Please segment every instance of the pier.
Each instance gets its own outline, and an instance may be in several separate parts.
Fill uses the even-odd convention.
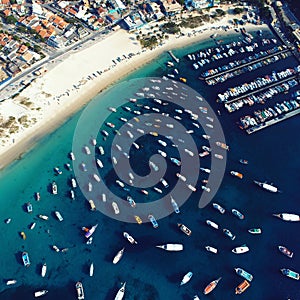
[[[268,127],[279,122],[283,121],[300,113],[300,108],[299,108],[285,114],[286,115],[281,115],[273,119],[269,120],[265,122],[254,126],[246,130],[247,134],[251,134]]]
[[[179,59],[175,56],[171,50],[167,52],[169,53],[169,54],[176,63],[179,63]]]
[[[244,94],[235,98],[231,100],[225,101],[227,102],[222,102],[225,106],[225,104],[229,104],[240,100],[244,98],[248,97],[256,93],[258,93],[265,90],[273,87],[277,85],[281,84],[290,80],[293,79],[297,78],[298,74],[296,74],[277,81],[263,87],[259,89],[251,91],[251,92]]]
[[[207,81],[216,77],[221,76],[228,73],[233,72],[237,70],[248,66],[262,61],[277,55],[280,55],[290,51],[290,49],[284,49],[277,52],[270,54],[266,56],[261,57],[252,61],[232,68],[221,72],[219,72],[210,76],[204,77],[199,77],[199,79]]]

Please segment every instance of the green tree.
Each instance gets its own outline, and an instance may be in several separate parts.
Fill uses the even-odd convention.
[[[233,10],[234,15],[235,14],[239,14],[243,12],[243,8],[237,7],[236,6]]]
[[[8,24],[16,24],[17,20],[14,16],[7,16],[5,20]]]

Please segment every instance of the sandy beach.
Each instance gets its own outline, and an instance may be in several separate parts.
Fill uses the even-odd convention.
[[[68,118],[76,112],[85,104],[104,89],[129,73],[149,62],[165,51],[195,43],[209,38],[215,32],[221,35],[232,33],[234,29],[224,31],[223,26],[229,26],[228,19],[226,19],[191,30],[184,31],[185,35],[180,37],[172,36],[162,45],[153,50],[143,50],[137,40],[135,34],[130,34],[121,29],[115,32],[103,40],[88,47],[68,52],[61,61],[52,62],[46,67],[48,71],[43,75],[35,79],[30,86],[23,90],[18,97],[2,102],[0,108],[2,119],[6,120],[10,117],[15,117],[19,122],[18,127],[5,137],[0,137],[0,168],[3,168],[34,146],[40,138],[56,129]],[[247,25],[260,29],[264,26]]]

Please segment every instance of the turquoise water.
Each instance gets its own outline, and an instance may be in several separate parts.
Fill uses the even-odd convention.
[[[300,146],[297,137],[300,127],[299,118],[295,117],[252,135],[248,136],[235,125],[240,112],[228,116],[214,100],[218,90],[233,85],[234,81],[228,81],[224,86],[208,88],[200,81],[186,60],[182,59],[179,69],[192,87],[199,91],[210,100],[213,108],[222,110],[221,120],[229,147],[226,171],[237,170],[245,175],[242,181],[227,174],[214,200],[227,209],[226,215],[219,215],[211,206],[198,210],[198,194],[194,195],[181,208],[181,213],[159,220],[159,228],[154,230],[149,223],[141,225],[118,222],[103,215],[99,212],[91,212],[87,202],[80,191],[76,189],[76,199],[72,201],[69,196],[71,172],[64,168],[64,164],[70,161],[68,154],[72,147],[73,135],[80,113],[75,115],[57,130],[40,141],[35,148],[0,173],[0,190],[1,212],[0,235],[2,243],[1,276],[0,288],[3,292],[0,299],[33,299],[33,292],[44,288],[50,291],[43,299],[76,299],[75,282],[82,281],[87,299],[113,299],[122,282],[127,281],[125,299],[191,299],[197,293],[201,299],[234,299],[234,288],[243,280],[234,273],[233,267],[242,267],[255,276],[250,288],[240,297],[244,299],[300,299],[298,283],[281,275],[279,269],[285,267],[300,271],[299,244],[297,240],[298,224],[286,223],[272,217],[272,213],[287,212],[299,213],[297,202],[299,193]],[[161,76],[169,72],[164,62],[171,59],[165,53],[155,61],[127,77]],[[271,194],[260,189],[252,183],[253,179],[273,181],[282,190],[281,194]],[[205,219],[210,219],[234,232],[238,236],[234,242],[230,240],[220,231],[214,231],[205,224]],[[184,243],[184,252],[168,253],[153,246],[168,242]],[[99,222],[92,245],[86,245],[81,226],[89,227]],[[173,51],[178,57],[214,43],[210,39],[207,43]],[[217,288],[208,296],[203,296],[202,291],[208,283],[223,276]],[[250,252],[240,256],[231,253],[231,249],[245,243],[249,246]],[[268,66],[263,72],[268,73],[274,68],[280,70],[295,62],[291,58],[274,66]],[[294,251],[293,260],[283,256],[276,248],[281,244]],[[179,221],[185,223],[193,232],[191,237],[186,236],[176,228]],[[122,236],[122,231],[127,231],[135,237],[139,244],[132,246]],[[112,264],[113,256],[125,245],[124,258],[116,265]],[[28,251],[31,262],[29,269],[22,266],[21,251]],[[195,274],[189,283],[179,288],[180,280],[190,270]],[[236,208],[245,214],[245,220],[239,221],[230,212],[231,208]],[[246,230],[252,227],[261,227],[264,233],[259,236],[250,235]],[[5,281],[12,278],[19,280],[15,288],[6,289]],[[219,248],[219,255],[210,254],[204,248],[207,244]],[[51,195],[49,187],[54,179],[58,186],[58,195]],[[40,276],[42,262],[47,262],[48,269],[46,279]],[[69,248],[68,252],[58,253],[52,250],[52,244],[62,248]],[[59,223],[54,215],[54,210],[59,210],[65,219]],[[25,205],[29,200],[33,205],[33,214],[27,214]],[[89,277],[89,265],[92,260],[95,266],[94,278]],[[139,172],[143,173],[144,165],[141,158],[136,164]],[[237,162],[241,157],[249,160],[249,165],[243,166]],[[56,176],[53,169],[57,165],[63,170],[63,174]],[[37,219],[38,214],[49,215],[49,221]],[[42,199],[37,203],[33,194],[39,190]],[[23,230],[28,238],[23,241],[18,233]],[[33,222],[38,223],[32,231],[27,227]],[[13,220],[5,225],[4,220],[9,217]],[[109,164],[105,171],[110,179]],[[203,163],[209,168],[209,157]],[[249,73],[239,79],[242,83]],[[201,174],[200,179],[206,178]]]

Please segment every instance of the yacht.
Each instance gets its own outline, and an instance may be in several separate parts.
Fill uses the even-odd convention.
[[[245,243],[244,245],[237,247],[233,249],[232,250],[233,253],[238,254],[242,254],[248,252],[249,250],[248,245],[247,247]]]
[[[30,213],[33,211],[33,208],[31,203],[29,201],[26,206],[27,212]]]
[[[244,215],[242,213],[235,209],[232,209],[232,213],[237,217],[242,220],[244,219]]]
[[[226,213],[225,212],[225,209],[223,207],[216,203],[211,204],[213,205],[213,209],[214,208],[220,212],[222,214]]]
[[[114,210],[114,212],[116,215],[120,213],[119,207],[118,207],[117,203],[113,201],[112,204],[112,206]]]
[[[253,279],[253,275],[249,273],[241,268],[236,268],[234,269],[236,273],[237,274],[247,280],[251,282]]]
[[[34,297],[37,298],[42,296],[46,294],[47,292],[48,294],[48,290],[39,290],[41,291],[37,291],[34,293]]]
[[[163,178],[161,178],[160,181],[166,189],[167,187],[168,189],[169,185],[168,182]]]
[[[29,228],[32,230],[35,228],[36,224],[36,222],[33,222],[30,226]]]
[[[114,299],[115,300],[122,300],[124,296],[125,292],[125,290],[126,282],[124,282],[120,289],[118,291]]]
[[[100,167],[98,168],[103,168],[103,164],[101,160],[100,159],[96,159],[97,165]]]
[[[285,221],[289,221],[293,222],[300,221],[300,216],[296,214],[286,213],[281,213],[279,214],[273,214],[273,216],[275,216]]]
[[[296,272],[286,268],[282,268],[284,269],[281,269],[282,274],[293,279],[298,280],[299,280],[300,276],[299,278],[299,273]]]
[[[95,225],[91,227],[93,228],[90,229],[85,233],[85,237],[88,238],[92,236],[92,235],[95,231],[98,226],[98,224]]]
[[[186,177],[180,174],[181,173],[176,173],[176,175],[181,181],[186,182]]]
[[[261,234],[262,232],[263,231],[259,228],[252,228],[248,230],[249,233],[254,234]]]
[[[7,280],[6,283],[6,285],[13,285],[17,283],[17,280]]]
[[[128,201],[131,207],[135,208],[136,207],[136,203],[133,198],[129,195],[127,197],[127,201]]]
[[[123,255],[125,248],[124,246],[119,252],[118,250],[118,252],[113,259],[113,264],[117,264],[121,259]]]
[[[79,300],[83,300],[84,298],[84,293],[83,286],[81,282],[77,282],[75,286],[76,287],[77,295],[77,299]]]
[[[52,184],[52,194],[56,195],[57,193],[57,185],[55,181],[53,181]]]
[[[181,285],[183,285],[190,281],[191,277],[192,279],[193,273],[191,272],[187,272],[189,273],[185,274],[180,284]]]
[[[261,182],[254,180],[254,183],[261,187],[262,188],[270,192],[276,193],[279,192],[278,188],[272,185],[265,182],[263,182],[265,183]]]
[[[148,218],[152,224],[153,228],[158,228],[159,225],[158,224],[155,218],[151,213],[150,215],[149,213]]]
[[[215,248],[210,246],[205,246],[205,249],[209,252],[211,252],[217,254],[218,252],[219,251]]]
[[[171,203],[175,213],[177,214],[181,212],[180,211],[177,203],[173,198],[171,195]]]
[[[219,277],[219,278],[209,283],[205,288],[203,293],[205,294],[205,295],[210,293],[214,290],[221,279],[223,277]]]
[[[230,174],[233,176],[237,177],[241,179],[243,178],[243,174],[240,173],[236,171],[230,171]]]
[[[166,244],[162,245],[158,245],[155,247],[168,251],[182,251],[183,249],[183,245],[181,244]]]
[[[71,178],[71,182],[72,188],[76,188],[77,186],[76,179],[75,178]]]
[[[85,153],[88,155],[92,154],[91,153],[91,152],[88,146],[84,146]]]
[[[72,161],[76,160],[75,159],[75,156],[73,152],[70,152],[69,155]]]
[[[245,280],[240,284],[239,283],[238,287],[236,287],[235,292],[235,294],[242,294],[249,286],[250,288],[250,283],[246,280]]]
[[[278,246],[279,251],[283,254],[290,258],[294,257],[293,256],[293,252],[286,248],[287,247],[282,246]]]
[[[95,211],[96,209],[96,207],[93,200],[88,200],[88,201],[90,205],[90,209],[91,211]]]
[[[23,252],[22,255],[22,260],[25,267],[29,267],[30,266],[30,262],[28,253],[27,252]]]
[[[89,276],[92,277],[94,273],[94,266],[93,261],[90,265],[89,272]]]
[[[50,218],[48,216],[44,215],[40,215],[42,214],[38,215],[39,218],[44,220],[48,220]]]
[[[224,234],[228,236],[231,240],[233,240],[237,237],[234,235],[233,235],[231,231],[225,228],[223,230]]]
[[[59,211],[55,211],[55,214],[57,218],[60,222],[63,221],[63,218]]]
[[[132,244],[137,244],[137,240],[136,242],[135,239],[126,232],[123,232],[123,236]]]
[[[175,165],[180,166],[181,166],[181,161],[180,161],[177,159],[172,157],[170,158],[171,162],[173,162]]]
[[[214,222],[210,220],[206,220],[206,224],[212,227],[212,228],[217,229],[219,228],[218,224],[217,224]]]

